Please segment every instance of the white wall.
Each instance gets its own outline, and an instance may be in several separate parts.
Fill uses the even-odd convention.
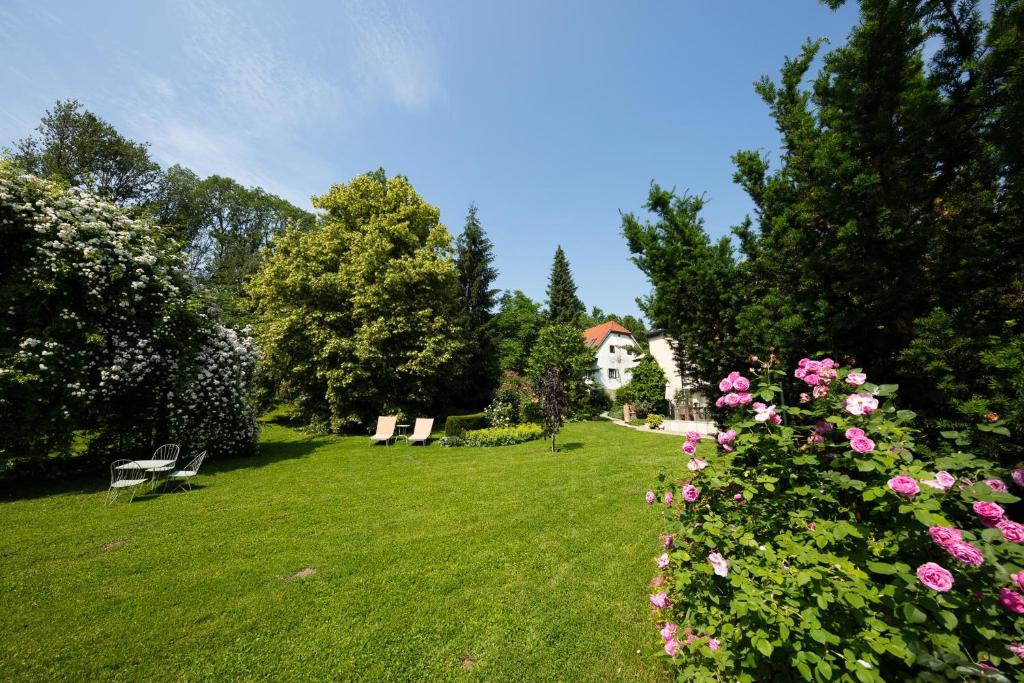
[[[685,388],[690,388],[690,384],[684,381],[680,373],[674,357],[673,340],[665,334],[658,334],[649,339],[650,352],[661,367],[667,378],[665,397],[671,404],[677,392]],[[706,405],[706,399],[700,394],[695,391],[691,393],[689,402],[701,405]]]
[[[608,390],[615,390],[629,383],[632,369],[637,363],[638,356],[627,351],[626,347],[636,348],[636,343],[632,336],[612,331],[597,350],[593,374],[594,380]],[[618,378],[610,379],[608,375],[608,369],[617,370]]]

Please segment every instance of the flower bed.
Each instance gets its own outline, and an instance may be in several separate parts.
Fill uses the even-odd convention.
[[[872,385],[860,370],[840,367],[834,361],[803,359],[794,377],[809,388],[794,406],[784,404],[782,372],[762,362],[752,381],[736,372],[721,381],[719,406],[729,411],[728,429],[716,437],[720,448],[733,454],[707,462],[695,457],[697,434],[689,435],[684,450],[685,471],[661,474],[659,487],[647,493],[647,504],[658,504],[666,520],[650,599],[664,652],[682,680],[776,680],[789,678],[876,681],[918,677],[926,681],[982,675],[1008,681],[1002,674],[1021,665],[1024,652],[1020,615],[1024,614],[1024,527],[1009,518],[1003,504],[1019,501],[991,462],[960,449],[970,443],[969,433],[944,434],[953,442],[929,449],[913,427],[914,413],[894,407],[895,385]],[[1006,431],[997,422],[978,426],[986,433]],[[1013,470],[1012,482],[1024,487],[1024,470]]]
[[[442,446],[452,447],[463,446],[501,446],[512,445],[540,438],[544,432],[539,424],[528,423],[505,427],[498,427],[467,431],[462,437],[443,437],[440,442]]]

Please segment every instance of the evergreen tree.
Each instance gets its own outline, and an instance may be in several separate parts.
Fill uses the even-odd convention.
[[[493,243],[488,239],[477,217],[477,206],[470,204],[464,229],[457,239],[455,249],[455,264],[458,275],[467,341],[467,358],[459,388],[458,405],[477,407],[489,401],[499,379],[499,360],[494,337],[494,311],[498,290],[491,287],[498,274],[494,266]]]
[[[569,324],[578,326],[585,311],[585,307],[577,295],[577,289],[573,279],[569,263],[560,244],[555,253],[547,290],[548,302],[547,316],[550,324]]]
[[[521,374],[525,372],[530,354],[541,330],[545,326],[540,304],[518,290],[511,292],[505,292],[500,299],[498,315],[494,318],[494,326],[500,369],[504,372],[511,371]]]
[[[786,60],[779,81],[764,78],[755,86],[777,123],[783,151],[776,169],[757,151],[737,152],[735,179],[753,199],[756,214],[734,229],[744,258],[736,259],[725,242],[714,246],[699,222],[700,202],[653,188],[647,206],[659,220],[645,224],[628,214],[622,224],[635,260],[653,282],[654,291],[642,304],[646,317],[678,338],[682,372],[711,381],[726,369],[743,367],[745,353],[775,351],[790,366],[799,356],[821,350],[864,367],[869,373],[899,380],[902,398],[937,424],[976,422],[990,411],[1020,416],[1021,392],[1000,380],[1017,374],[1012,366],[1020,356],[1007,348],[1005,338],[1020,334],[1024,310],[1024,241],[1020,143],[1024,2],[997,1],[987,27],[974,1],[860,2],[861,19],[845,44],[824,56],[822,69],[809,88],[805,85],[822,43],[808,42],[798,57]],[[933,37],[935,47],[926,61],[926,43]]]

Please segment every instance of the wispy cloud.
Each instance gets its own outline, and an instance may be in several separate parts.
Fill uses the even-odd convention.
[[[176,4],[190,25],[190,37],[186,45],[186,53],[194,59],[226,103],[247,109],[264,120],[278,124],[295,123],[336,111],[343,99],[341,87],[322,77],[284,45],[276,44],[268,38],[259,26],[247,20],[245,16],[211,0],[190,0]]]
[[[382,96],[401,106],[414,109],[424,109],[434,100],[440,89],[436,55],[423,22],[411,7],[399,7],[395,5],[361,3],[351,7],[347,17],[353,28],[356,38],[356,68],[364,90]]]

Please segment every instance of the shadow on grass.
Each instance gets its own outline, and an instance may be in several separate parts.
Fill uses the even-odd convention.
[[[584,444],[580,442],[568,442],[566,443],[556,443],[556,447],[557,451],[572,451],[582,449],[584,446]]]
[[[109,469],[101,474],[75,474],[62,479],[36,480],[21,478],[0,482],[0,502],[32,499],[56,495],[89,495],[109,490]],[[257,468],[287,460],[306,457],[315,450],[331,441],[330,437],[309,437],[296,433],[294,439],[286,441],[273,441],[260,443],[258,455],[236,458],[212,459],[205,461],[199,474],[214,474],[230,472],[238,469]],[[159,487],[155,492],[136,497],[136,501],[154,498],[161,494]],[[189,456],[183,455],[179,460],[179,466],[187,464]],[[201,489],[201,485],[193,484],[193,490]]]

